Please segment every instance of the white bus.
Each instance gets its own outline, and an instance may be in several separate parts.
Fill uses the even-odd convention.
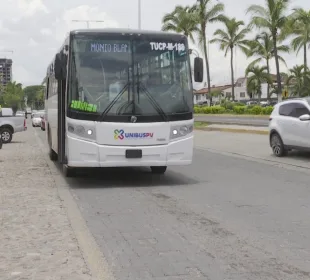
[[[192,163],[193,149],[193,93],[188,44],[186,36],[172,33],[112,29],[89,29],[71,31],[47,70],[46,83],[46,130],[51,160],[61,162],[65,176],[73,176],[78,168],[141,166],[150,166],[152,173],[164,174],[168,165],[188,165]],[[201,82],[203,75],[203,60],[195,57],[194,74],[196,82]]]

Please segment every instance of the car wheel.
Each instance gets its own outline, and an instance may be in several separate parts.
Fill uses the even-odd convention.
[[[282,157],[286,155],[288,151],[286,150],[282,140],[279,134],[277,133],[273,133],[271,137],[270,143],[271,141],[271,147],[274,155],[278,157]]]
[[[5,144],[10,143],[12,140],[12,136],[13,134],[11,130],[7,128],[3,128],[2,130],[1,128],[1,133],[2,143]]]
[[[166,172],[167,168],[167,166],[152,166],[150,167],[152,172],[152,173],[157,174],[164,174]]]

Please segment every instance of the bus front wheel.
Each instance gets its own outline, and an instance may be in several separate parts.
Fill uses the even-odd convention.
[[[75,175],[75,169],[64,164],[63,167],[63,172],[65,177],[74,177]]]
[[[152,172],[152,173],[157,174],[164,174],[166,172],[167,168],[167,166],[152,166],[150,167]]]

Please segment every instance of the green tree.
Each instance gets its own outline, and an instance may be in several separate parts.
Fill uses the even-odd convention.
[[[241,28],[245,25],[243,21],[237,21],[236,18],[230,18],[226,17],[223,21],[224,25],[224,29],[217,29],[214,33],[215,38],[210,41],[210,43],[217,43],[220,45],[220,49],[225,52],[225,58],[229,51],[231,56],[230,59],[231,76],[232,92],[232,100],[235,100],[234,87],[235,87],[234,76],[234,70],[233,66],[234,60],[234,48],[239,48],[245,53],[249,52],[248,48],[249,42],[245,38],[249,31],[249,28]]]
[[[255,66],[263,61],[265,61],[267,68],[267,72],[269,76],[270,74],[270,60],[275,57],[274,56],[275,52],[274,51],[274,47],[272,39],[272,36],[267,32],[262,32],[261,34],[257,35],[255,39],[249,42],[249,51],[247,55],[249,57],[258,57],[250,63],[248,67],[249,68],[253,68],[251,67]],[[290,49],[289,46],[283,45],[279,46],[278,47],[278,53],[282,52],[283,53],[288,53]],[[267,89],[267,97],[269,100],[270,96],[270,85],[268,82]],[[278,54],[278,59],[283,63],[286,65],[284,58],[279,55]]]
[[[271,84],[271,79],[270,74],[266,71],[268,70],[267,66],[260,67],[258,66],[252,66],[247,68],[245,74],[247,78],[247,89],[251,90],[255,95],[257,95],[259,100],[260,100],[262,92],[262,84],[265,83]]]
[[[293,95],[298,97],[302,96],[306,96],[309,95],[309,90],[306,82],[305,79],[308,80],[310,79],[310,72],[304,70],[304,65],[297,65],[290,69],[289,70],[289,75],[287,75],[286,82],[287,86],[289,86]]]
[[[303,51],[304,61],[304,70],[306,73],[308,69],[307,62],[307,47],[310,46],[310,10],[308,11],[305,10],[301,8],[295,8],[293,13],[290,18],[288,22],[286,30],[284,31],[285,35],[283,36],[293,36],[291,44],[294,51],[298,54],[302,48]]]
[[[24,97],[23,93],[22,84],[14,82],[11,82],[7,84],[4,90],[3,96],[3,100],[4,106],[9,107],[11,107],[14,113],[16,113],[17,109],[22,107],[23,97]]]
[[[44,90],[44,86],[42,85],[32,85],[24,88],[24,94],[27,99],[27,105],[30,106],[34,107],[33,109],[41,106],[42,102],[44,102],[44,93],[43,95],[38,94]]]
[[[278,38],[281,31],[287,24],[287,17],[286,13],[288,8],[289,0],[265,0],[265,6],[259,5],[252,5],[247,9],[247,13],[252,13],[252,18],[249,27],[255,26],[260,29],[268,30],[271,35],[273,43],[274,51],[274,55],[276,67],[277,81],[278,99],[281,100],[282,94],[282,90],[280,70],[279,64],[278,49]]]
[[[170,13],[165,14],[162,20],[162,30],[165,31],[172,31],[177,33],[181,33],[188,37],[194,42],[194,40],[193,33],[198,32],[196,16],[194,12],[193,13],[193,8],[188,6],[184,7],[180,6],[176,6],[174,10]]]
[[[208,53],[207,48],[207,40],[206,36],[207,26],[212,23],[225,20],[225,16],[221,13],[224,11],[224,4],[220,3],[214,4],[213,5],[212,0],[198,0],[196,5],[193,6],[196,11],[197,17],[197,22],[199,26],[199,30],[198,34],[199,38],[199,41],[202,46],[206,65],[207,83],[208,88],[208,92],[211,93],[211,86],[210,69]],[[212,102],[212,94],[210,97],[210,102]]]

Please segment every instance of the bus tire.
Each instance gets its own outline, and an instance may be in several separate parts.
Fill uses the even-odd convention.
[[[58,157],[57,153],[50,147],[49,152],[49,157],[51,161],[57,161]]]
[[[167,168],[167,166],[152,166],[150,167],[153,174],[164,174],[166,172]]]
[[[69,178],[70,177],[74,177],[75,175],[75,169],[71,167],[68,167],[65,163],[62,167],[64,175],[64,176]]]

